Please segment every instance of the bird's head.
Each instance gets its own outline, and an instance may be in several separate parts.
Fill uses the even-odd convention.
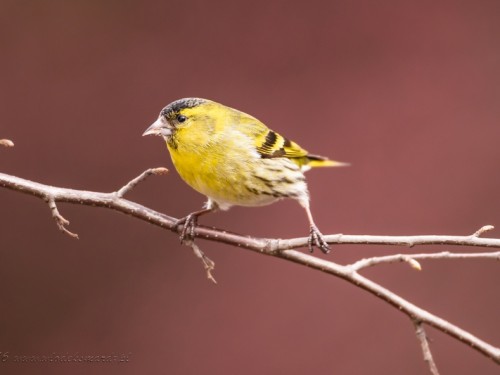
[[[157,120],[150,126],[146,130],[142,135],[155,135],[162,136],[165,140],[169,140],[174,132],[178,129],[185,127],[194,122],[200,115],[203,111],[202,107],[212,102],[208,100],[199,98],[184,98],[172,102],[162,109]]]

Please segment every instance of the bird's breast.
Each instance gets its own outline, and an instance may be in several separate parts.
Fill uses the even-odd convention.
[[[266,205],[287,197],[298,199],[308,199],[307,187],[303,174],[295,164],[286,158],[262,159],[254,149],[245,144],[217,144],[212,142],[198,148],[185,147],[178,141],[177,148],[169,147],[170,154],[174,165],[182,179],[195,190],[207,196],[216,202],[225,205],[258,206]]]

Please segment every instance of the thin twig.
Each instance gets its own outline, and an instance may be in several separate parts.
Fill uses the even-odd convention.
[[[500,260],[500,251],[494,252],[470,253],[454,253],[446,251],[445,252],[413,254],[400,254],[362,259],[350,265],[354,271],[359,271],[364,268],[370,267],[381,264],[387,263],[408,262],[414,269],[421,270],[420,264],[417,260],[435,260],[466,259],[487,259]]]
[[[168,169],[164,167],[160,167],[156,168],[152,168],[145,171],[140,175],[129,182],[117,191],[116,194],[117,197],[121,198],[126,194],[136,187],[139,183],[143,181],[148,177],[153,174],[156,175],[163,175],[168,173]]]
[[[57,206],[53,197],[49,197],[47,202],[49,207],[51,210],[52,217],[54,218],[59,229],[60,230],[65,233],[71,237],[78,239],[78,234],[71,232],[65,227],[71,223],[61,215],[58,210]]]
[[[425,363],[427,362],[430,371],[432,375],[440,375],[435,362],[432,355],[426,333],[424,328],[421,322],[413,318],[413,323],[415,328],[415,332],[418,339],[420,343]]]
[[[217,284],[217,282],[214,277],[213,278],[212,272],[215,268],[215,262],[213,262],[210,258],[206,256],[202,250],[197,246],[195,242],[191,240],[192,241],[184,241],[183,244],[187,246],[191,247],[194,253],[202,262],[207,274],[207,278],[213,282],[213,283]]]
[[[473,235],[472,233],[472,237],[479,237],[483,234],[488,231],[491,231],[495,228],[494,227],[493,225],[486,225],[478,229]]]
[[[426,311],[380,285],[362,276],[351,266],[346,266],[322,259],[290,249],[307,246],[307,238],[299,238],[284,240],[248,237],[213,228],[198,226],[195,230],[196,237],[217,242],[231,245],[286,260],[318,270],[338,277],[370,293],[391,305],[412,319],[416,319],[423,324],[427,324],[462,342],[496,362],[500,365],[500,349],[484,341],[455,325]],[[178,233],[180,229],[177,224],[178,219],[163,214],[141,205],[118,196],[114,193],[106,193],[69,189],[50,186],[0,173],[0,186],[9,189],[38,197],[46,201],[51,199],[55,202],[63,202],[109,208],[132,216],[171,231]],[[464,236],[373,236],[331,235],[325,237],[330,244],[378,244],[404,246],[449,244],[450,245],[500,248],[500,239],[482,238],[474,235]]]

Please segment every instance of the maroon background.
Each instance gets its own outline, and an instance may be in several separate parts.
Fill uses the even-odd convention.
[[[353,234],[470,234],[484,224],[500,224],[499,128],[500,106],[500,2],[492,1],[219,2],[191,1],[0,1],[0,138],[11,138],[17,145],[12,149],[0,149],[0,171],[58,186],[111,192],[148,167],[172,166],[161,139],[140,136],[164,105],[183,96],[205,96],[252,114],[313,152],[353,163],[351,168],[313,171],[308,174],[314,216],[322,232]],[[299,266],[214,243],[198,242],[216,263],[217,287],[210,283],[189,249],[180,246],[175,235],[113,211],[60,204],[60,209],[82,239],[74,240],[59,233],[43,201],[0,189],[0,352],[9,351],[10,361],[0,364],[1,374],[49,373],[54,374],[201,374],[424,374],[427,370],[410,321],[387,304],[338,279]],[[412,301],[496,345],[500,345],[498,286],[500,282],[499,263],[491,261],[425,261],[420,273],[401,263],[363,271],[370,277]],[[307,235],[307,220],[299,205],[291,201],[259,209],[238,208],[202,219],[203,223],[258,236],[293,237]],[[173,170],[168,176],[153,177],[133,191],[130,198],[178,218],[200,207],[204,199],[185,185]],[[430,328],[433,353],[443,374],[497,374],[499,367],[482,355]],[[15,355],[131,355],[129,364],[21,364],[11,361]],[[408,251],[451,251],[451,247],[418,247],[414,250],[364,246],[336,246],[328,258],[343,263],[371,255]]]

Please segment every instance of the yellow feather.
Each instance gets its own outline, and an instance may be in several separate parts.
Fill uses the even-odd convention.
[[[269,204],[283,198],[291,198],[297,200],[306,211],[310,225],[310,248],[315,245],[328,253],[328,246],[313,221],[309,206],[309,194],[303,172],[313,167],[331,167],[348,165],[324,157],[311,154],[296,143],[271,130],[256,118],[242,112],[205,99],[193,98],[185,98],[171,103],[162,110],[158,119],[143,135],[156,134],[164,137],[174,165],[182,179],[193,188],[209,198],[208,209],[196,212],[186,218],[185,227],[181,235],[182,239],[187,235],[186,228],[196,225],[192,218],[215,208],[226,209],[233,205],[250,206],[259,206]]]

